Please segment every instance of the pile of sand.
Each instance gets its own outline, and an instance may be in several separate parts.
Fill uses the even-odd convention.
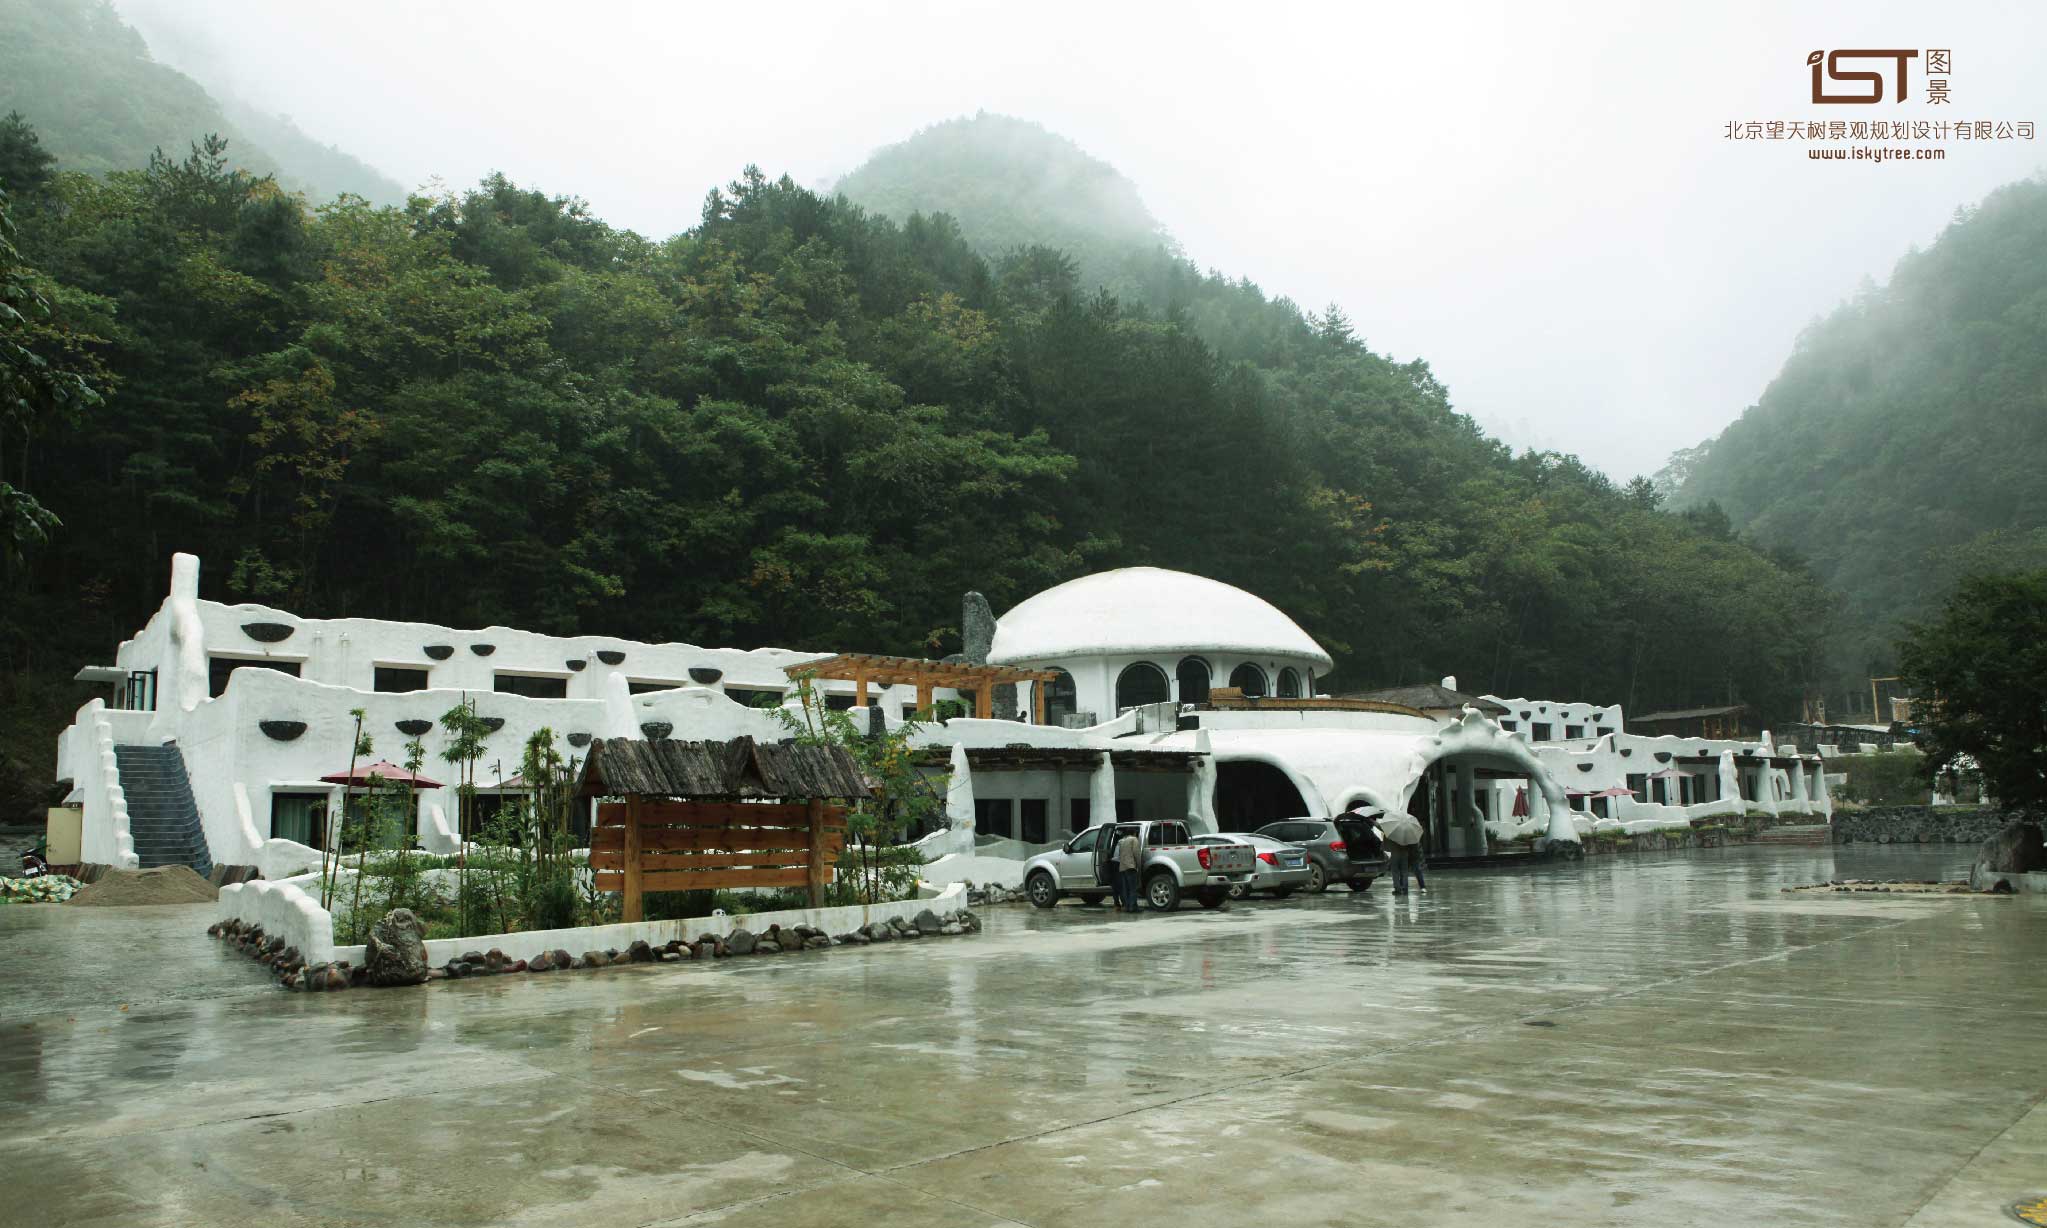
[[[97,880],[70,897],[65,903],[69,905],[140,906],[182,904],[215,901],[218,895],[217,889],[187,866],[174,865],[141,870],[108,870]]]

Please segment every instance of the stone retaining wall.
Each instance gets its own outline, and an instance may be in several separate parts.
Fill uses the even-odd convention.
[[[1872,807],[1864,810],[1837,810],[1833,820],[1835,843],[1952,843],[1975,844],[2001,832],[2014,816],[1995,808],[1968,806],[1911,806]]]

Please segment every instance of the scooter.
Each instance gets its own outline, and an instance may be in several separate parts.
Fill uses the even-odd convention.
[[[23,871],[22,877],[30,879],[42,877],[50,873],[49,864],[32,849],[24,851],[21,855]]]

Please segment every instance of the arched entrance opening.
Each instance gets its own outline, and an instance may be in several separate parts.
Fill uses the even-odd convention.
[[[1218,830],[1225,832],[1246,832],[1281,819],[1309,816],[1309,810],[1292,780],[1278,767],[1262,761],[1239,760],[1218,762],[1214,801]]]
[[[1266,675],[1259,667],[1250,663],[1245,663],[1235,667],[1230,676],[1229,685],[1240,690],[1245,697],[1262,697],[1268,693],[1268,684]]]
[[[1136,662],[1124,668],[1119,675],[1116,684],[1116,705],[1119,712],[1132,707],[1168,701],[1170,697],[1170,687],[1164,671],[1150,662]]]
[[[1277,698],[1296,699],[1302,697],[1300,676],[1293,668],[1285,668],[1280,672],[1277,688]]]
[[[1201,704],[1208,703],[1212,672],[1208,662],[1199,657],[1190,656],[1182,659],[1176,669],[1179,702]]]
[[[1073,677],[1064,670],[1055,670],[1056,677],[1048,683],[1039,684],[1046,686],[1045,720],[1048,725],[1058,727],[1064,725],[1064,719],[1077,711],[1077,690]]]

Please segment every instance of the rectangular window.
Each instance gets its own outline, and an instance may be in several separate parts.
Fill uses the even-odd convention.
[[[271,798],[270,837],[288,840],[316,849],[323,849],[329,796],[324,793],[274,793]]]
[[[644,679],[636,680],[628,679],[629,694],[638,694],[675,688],[681,686],[680,682],[669,680],[650,680]]]
[[[785,693],[781,690],[765,688],[747,688],[727,686],[724,691],[727,698],[733,702],[748,707],[770,707],[778,705]]]
[[[402,693],[426,690],[429,686],[429,672],[428,668],[391,666],[377,666],[374,670],[373,689],[378,692],[391,693]]]
[[[1075,832],[1083,831],[1091,825],[1091,798],[1071,798],[1069,802],[1069,819],[1070,829]]]
[[[1584,726],[1580,725],[1565,725],[1565,740],[1577,740],[1585,737]]]
[[[226,689],[231,672],[243,668],[269,669],[296,677],[300,675],[301,664],[296,661],[269,659],[248,659],[214,656],[209,658],[209,695],[219,697]]]
[[[1516,721],[1511,719],[1501,719],[1498,723],[1504,732],[1514,732],[1518,726]]]
[[[1614,728],[1605,726],[1599,726],[1596,730],[1596,736],[1603,737],[1608,736],[1614,733]]]
[[[1020,806],[1020,824],[1021,838],[1025,843],[1040,844],[1047,843],[1049,839],[1047,829],[1048,803],[1045,798],[1022,799]]]
[[[494,677],[494,690],[498,693],[511,694],[534,698],[566,698],[567,684],[566,677],[504,673],[496,673]]]
[[[855,706],[856,696],[850,693],[828,693],[824,696],[826,705],[829,710],[844,711],[849,711]]]
[[[1135,799],[1119,798],[1116,802],[1116,821],[1125,823],[1136,821],[1136,814]]]
[[[1012,818],[1013,804],[1012,799],[975,799],[975,820],[978,833],[1003,838],[1013,838]]]
[[[1644,802],[1648,801],[1649,782],[1647,774],[1628,774],[1627,779],[1627,786],[1634,795],[1635,801]]]
[[[1552,738],[1552,724],[1545,722],[1537,722],[1531,726],[1532,740],[1536,742],[1549,742]]]

